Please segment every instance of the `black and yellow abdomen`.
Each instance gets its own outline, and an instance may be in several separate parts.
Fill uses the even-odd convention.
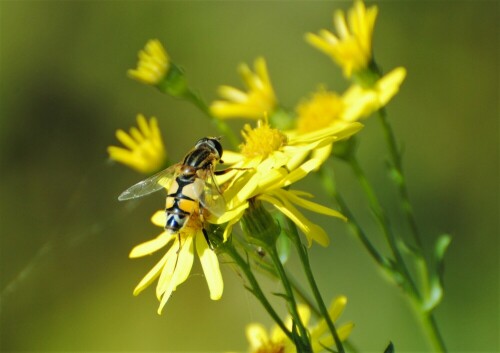
[[[166,221],[165,228],[171,233],[175,233],[181,230],[190,216],[194,213],[199,211],[199,200],[200,196],[203,191],[203,181],[195,176],[197,174],[180,174],[171,185],[166,200]]]

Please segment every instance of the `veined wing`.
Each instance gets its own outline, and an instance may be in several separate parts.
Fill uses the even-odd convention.
[[[173,177],[176,173],[180,164],[175,164],[166,169],[161,171],[154,175],[146,179],[141,181],[122,192],[118,198],[121,201],[138,198],[152,193],[157,191],[163,188],[167,188],[169,187]]]
[[[226,203],[224,198],[219,189],[211,172],[209,171],[210,177],[205,181],[202,194],[200,196],[200,202],[203,208],[207,210],[216,217],[220,217],[225,213],[226,209]]]

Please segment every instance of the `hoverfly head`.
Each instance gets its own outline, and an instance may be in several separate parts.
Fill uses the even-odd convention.
[[[222,156],[223,152],[222,144],[218,141],[222,138],[220,137],[204,137],[197,142],[195,146],[195,150],[202,147],[210,149],[217,157],[218,160],[220,160]]]

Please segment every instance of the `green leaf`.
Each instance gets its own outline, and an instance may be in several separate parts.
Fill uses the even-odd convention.
[[[444,262],[444,257],[447,250],[451,242],[451,236],[448,234],[444,234],[439,236],[436,242],[434,249],[433,257],[434,263],[434,268],[430,275],[429,282],[429,287],[423,307],[424,311],[431,311],[439,304],[443,297],[444,293],[443,284]]]
[[[288,295],[284,293],[274,292],[271,293],[275,296],[284,298],[287,301],[291,300],[290,299]]]
[[[394,346],[392,342],[391,341],[384,351],[384,353],[394,353],[395,351]]]
[[[437,239],[434,251],[434,256],[436,263],[436,271],[442,282],[442,278],[444,270],[444,256],[451,242],[452,237],[448,234],[443,234]]]

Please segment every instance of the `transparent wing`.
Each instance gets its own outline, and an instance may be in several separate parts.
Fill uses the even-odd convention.
[[[221,216],[225,213],[226,207],[226,203],[224,198],[220,191],[219,187],[217,185],[214,177],[212,172],[210,170],[209,174],[210,176],[205,181],[202,194],[200,196],[200,202],[202,206],[206,209],[213,215],[217,217]]]
[[[161,171],[154,175],[132,186],[120,194],[118,200],[122,201],[141,197],[150,194],[159,190],[163,188],[168,188],[170,185],[172,179],[178,170],[179,164],[175,164],[166,169]]]

